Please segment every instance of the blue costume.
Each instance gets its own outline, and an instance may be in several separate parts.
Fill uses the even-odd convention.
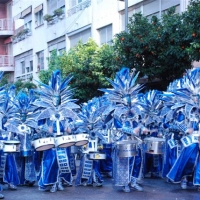
[[[200,77],[198,68],[187,73],[184,78],[184,83],[181,89],[177,89],[172,92],[178,100],[178,103],[175,104],[174,107],[182,105],[185,111],[184,114],[185,121],[181,123],[176,124],[180,131],[184,132],[183,138],[182,136],[181,141],[184,147],[176,161],[167,175],[167,176],[172,182],[181,183],[182,189],[186,189],[188,185],[192,185],[200,187],[200,178],[199,173],[200,175],[199,154],[199,140],[198,142],[199,134],[199,124],[200,120],[199,116],[200,112],[199,113],[200,108],[199,88],[199,79]]]
[[[33,103],[40,108],[40,114],[36,120],[40,121],[44,120],[45,126],[47,129],[45,137],[58,137],[70,134],[72,133],[68,129],[69,122],[70,118],[73,121],[77,119],[77,115],[74,110],[79,108],[79,106],[73,102],[77,101],[71,98],[73,94],[73,90],[68,88],[70,87],[68,85],[73,77],[71,75],[67,76],[64,80],[62,80],[60,70],[55,70],[52,74],[51,78],[48,85],[38,82],[42,90],[35,90],[39,95],[39,99]],[[50,149],[44,151],[41,166],[40,177],[38,183],[40,190],[50,190],[50,192],[55,192],[58,190],[63,190],[62,182],[66,182],[71,187],[73,178],[72,173],[70,166],[71,159],[70,158],[70,147],[66,148],[61,148],[57,147]],[[40,125],[39,129],[42,129],[43,125]]]
[[[90,156],[91,151],[96,153],[100,152],[98,147],[100,143],[100,141],[104,141],[104,138],[102,134],[103,122],[100,116],[106,108],[108,106],[102,104],[101,98],[94,98],[87,103],[88,104],[83,105],[81,112],[78,115],[81,121],[77,127],[77,130],[74,132],[84,132],[88,134],[89,134],[89,143],[84,147],[82,147],[81,161],[80,164],[75,183],[76,186],[81,185],[92,185],[95,187],[103,186],[102,185],[103,180],[100,171],[100,160],[96,159],[89,159],[89,154]]]
[[[34,153],[33,148],[31,144],[31,135],[32,131],[30,130],[37,128],[37,121],[35,120],[38,115],[38,112],[37,107],[35,107],[32,103],[35,99],[34,95],[32,90],[30,90],[28,96],[25,92],[21,91],[18,94],[13,100],[14,107],[13,110],[13,117],[8,119],[5,125],[8,131],[16,134],[16,136],[20,142],[20,153],[16,153],[16,160],[19,173],[20,183],[20,184],[24,185],[33,186],[36,180],[36,175],[34,163]]]
[[[126,140],[135,141],[135,138],[140,141],[142,141],[139,139],[142,126],[139,119],[140,114],[140,110],[136,104],[138,101],[137,95],[143,86],[135,83],[139,73],[135,74],[134,70],[130,73],[129,69],[124,67],[118,72],[116,74],[115,80],[113,81],[107,78],[107,79],[114,88],[108,89],[101,89],[101,91],[105,92],[105,96],[108,98],[111,103],[110,108],[107,109],[107,118],[113,118],[113,126],[114,128],[112,132],[115,143],[113,145],[113,154],[112,158],[113,162],[113,176],[116,186],[122,186],[123,192],[130,192],[130,188],[129,185],[139,191],[143,190],[141,186],[138,185],[137,181],[141,178],[143,158],[142,157],[141,146],[139,142],[136,148],[138,153],[136,156],[124,157],[119,157],[117,151],[117,142]],[[127,118],[124,121],[123,117]]]

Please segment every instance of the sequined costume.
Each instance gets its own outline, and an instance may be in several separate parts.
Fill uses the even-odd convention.
[[[107,78],[107,79],[114,88],[108,89],[99,89],[104,92],[110,102],[112,102],[111,106],[107,110],[107,118],[113,118],[113,125],[114,129],[113,133],[115,142],[125,140],[135,140],[135,138],[139,139],[140,135],[140,132],[143,128],[139,120],[140,116],[140,111],[136,104],[138,100],[137,95],[143,87],[142,85],[136,84],[136,80],[139,74],[139,72],[135,75],[134,70],[130,73],[129,69],[124,67],[118,72],[116,74],[115,80],[113,81]],[[125,158],[127,157],[119,157],[116,150],[116,143],[114,143],[113,156],[113,176],[115,185],[122,186],[123,192],[130,192],[129,184],[133,188],[139,191],[142,191],[142,188],[137,184],[137,180],[141,178],[140,176],[142,171],[142,155],[140,145],[137,146],[138,155]],[[122,118],[125,117],[125,119]]]
[[[181,123],[177,123],[176,125],[184,134],[181,140],[184,147],[181,152],[180,155],[167,175],[168,178],[173,182],[177,183],[181,183],[182,189],[186,189],[189,181],[192,185],[200,187],[200,178],[199,173],[200,175],[199,156],[199,140],[198,142],[199,134],[199,125],[200,121],[199,117],[200,111],[199,102],[200,70],[198,69],[194,69],[186,74],[183,78],[184,83],[182,87],[173,91],[173,93],[178,100],[178,102],[172,107],[174,108],[181,105],[184,109],[184,115],[185,121]]]
[[[100,171],[100,160],[96,159],[93,160],[88,158],[92,150],[92,152],[94,152],[98,153],[99,151],[98,147],[100,143],[100,141],[104,141],[104,137],[102,134],[103,122],[101,117],[100,117],[103,112],[106,109],[107,105],[102,104],[101,98],[93,98],[93,99],[83,105],[82,108],[81,112],[79,114],[80,121],[79,121],[76,132],[84,132],[88,134],[89,134],[89,142],[86,146],[82,148],[81,160],[75,183],[76,186],[81,185],[85,185],[102,186],[103,179],[102,178]]]
[[[52,72],[51,78],[48,85],[38,82],[41,88],[42,89],[36,91],[39,95],[39,99],[33,104],[41,108],[40,111],[41,112],[37,119],[39,121],[44,120],[45,126],[48,127],[46,133],[45,137],[53,136],[54,137],[59,137],[63,135],[72,134],[68,127],[69,123],[68,124],[69,119],[73,121],[77,119],[77,115],[74,109],[78,109],[80,107],[74,103],[76,100],[71,98],[73,94],[73,89],[70,89],[69,84],[73,76],[69,75],[64,79],[62,81],[60,70],[56,70]],[[72,185],[72,173],[70,167],[70,148],[61,148],[58,147],[43,151],[43,155],[40,176],[38,184],[40,190],[50,190],[50,192],[55,192],[58,190],[63,190],[62,182],[66,182],[68,185]]]

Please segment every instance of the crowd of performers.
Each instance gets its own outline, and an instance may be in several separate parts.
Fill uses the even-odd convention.
[[[142,181],[147,176],[164,178],[169,183],[180,183],[183,190],[189,187],[200,189],[200,159],[199,155],[200,133],[199,127],[200,117],[200,69],[188,70],[182,78],[171,83],[165,91],[150,90],[144,93],[144,85],[138,84],[137,80],[139,73],[124,67],[116,75],[114,80],[106,78],[112,87],[105,89],[98,89],[105,94],[100,97],[95,97],[82,105],[78,105],[73,97],[75,90],[68,85],[74,76],[68,75],[65,79],[61,79],[61,73],[58,69],[53,72],[48,85],[37,81],[38,89],[27,91],[21,91],[17,93],[14,85],[8,88],[7,85],[0,88],[0,159],[0,178],[3,185],[7,184],[9,190],[16,190],[18,186],[31,186],[38,184],[39,190],[53,192],[65,190],[63,186],[72,186],[74,180],[75,186],[90,186],[97,187],[102,186],[104,176],[113,178],[115,186],[120,186],[124,192],[129,192],[133,189],[143,192]],[[77,155],[80,160],[80,164],[76,166]],[[0,194],[0,199],[4,198],[3,194]],[[1,79],[4,73],[0,73]]]

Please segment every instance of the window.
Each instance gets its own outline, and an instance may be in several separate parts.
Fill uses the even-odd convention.
[[[112,24],[99,29],[98,31],[99,31],[100,40],[100,44],[106,44],[104,43],[108,44],[111,44],[112,38],[112,25]]]
[[[32,72],[33,70],[33,61],[30,61],[30,66],[29,71]]]
[[[58,50],[58,55],[62,56],[65,51],[66,53],[66,49],[64,48]]]
[[[62,8],[62,9],[65,13],[65,0],[48,0],[47,2],[48,14],[54,15],[52,14],[54,14],[54,10],[59,9],[57,8]]]
[[[70,8],[76,6],[78,4],[83,2],[83,0],[70,0]]]
[[[25,74],[25,62],[23,61],[22,60],[21,65],[22,74]]]
[[[37,70],[39,71],[43,69],[44,69],[44,51],[41,51],[37,53],[37,62],[38,66],[37,64],[38,68]]]
[[[84,30],[71,36],[70,37],[70,46],[71,48],[75,46],[79,41],[80,40],[81,40],[83,44],[87,43],[88,40],[91,36],[91,28]]]
[[[35,13],[35,23],[36,27],[37,27],[43,24],[43,10],[41,10]]]

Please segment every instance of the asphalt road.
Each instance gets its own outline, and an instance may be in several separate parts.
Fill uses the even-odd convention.
[[[190,188],[186,190],[182,190],[179,184],[174,184],[165,182],[165,180],[160,178],[145,178],[143,181],[143,187],[144,191],[140,192],[133,190],[129,193],[124,193],[120,187],[113,186],[113,180],[110,178],[104,178],[104,182],[102,187],[96,188],[98,187],[86,186],[79,186],[65,187],[65,191],[57,191],[56,193],[44,192],[38,190],[37,183],[33,187],[19,186],[18,185],[18,189],[15,191],[8,190],[7,185],[4,185],[4,191],[2,192],[4,195],[6,200],[200,200],[200,192],[198,192],[196,188]]]

